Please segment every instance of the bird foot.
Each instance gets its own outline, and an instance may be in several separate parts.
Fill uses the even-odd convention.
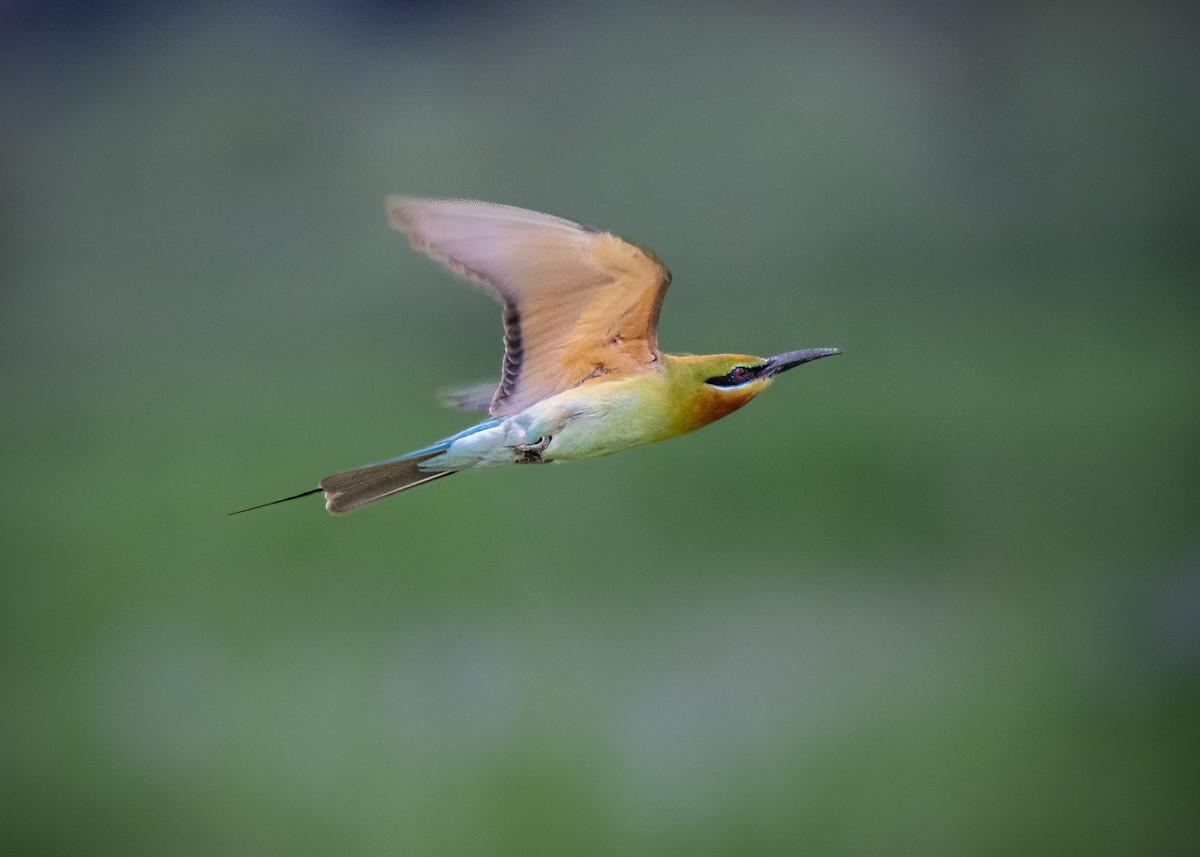
[[[515,463],[544,463],[541,453],[546,449],[552,440],[551,436],[547,435],[540,437],[534,444],[518,444],[513,448],[517,455]]]

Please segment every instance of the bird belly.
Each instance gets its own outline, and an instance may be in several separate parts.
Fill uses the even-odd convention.
[[[473,433],[454,442],[441,454],[422,462],[421,469],[426,471],[487,469],[518,463],[548,462],[604,455],[623,447],[619,444],[613,447],[606,424],[598,415],[575,408],[545,408],[539,404],[491,428]]]
[[[650,442],[650,438],[633,423],[610,415],[580,414],[563,423],[542,454],[544,460],[576,460],[601,457]]]
[[[550,435],[550,441],[542,453],[543,460],[576,460],[600,457],[658,440],[664,436],[659,425],[658,409],[650,408],[636,389],[604,389],[607,385],[598,384],[591,388],[585,387],[576,388],[530,408],[531,412],[541,410],[531,422],[531,428],[537,426],[536,435]]]
[[[512,464],[595,458],[662,439],[673,434],[666,425],[662,409],[636,384],[618,382],[577,387],[541,401],[492,427],[471,433],[457,439],[441,454],[422,462],[421,468],[428,471],[482,469]]]

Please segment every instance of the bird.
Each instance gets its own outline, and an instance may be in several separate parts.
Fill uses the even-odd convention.
[[[488,410],[489,418],[429,446],[386,461],[326,476],[315,489],[229,514],[236,514],[324,492],[327,510],[337,516],[460,472],[520,464],[539,464],[597,458],[695,431],[741,408],[769,387],[780,374],[818,359],[842,353],[836,348],[806,348],[766,358],[741,354],[671,354],[660,351],[657,332],[660,311],[672,274],[652,250],[592,226],[514,206],[468,200],[394,196],[386,198],[391,227],[409,236],[411,246],[493,291],[503,304],[504,356],[499,383],[450,396],[464,410]]]

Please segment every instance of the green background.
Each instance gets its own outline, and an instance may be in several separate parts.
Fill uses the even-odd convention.
[[[1200,832],[1200,91],[1194,58],[1200,18],[1190,4],[688,4],[395,6],[349,4],[107,4],[90,19],[13,4],[0,15],[0,322],[4,511],[0,519],[0,847],[7,854],[953,855],[1194,853]],[[675,273],[660,329],[666,351],[762,353],[835,345],[846,354],[794,371],[746,410],[697,434],[591,463],[466,474],[335,520],[315,497],[229,519],[225,512],[310,488],[321,476],[417,448],[470,423],[436,404],[439,390],[496,377],[502,348],[498,307],[420,256],[387,227],[382,197],[397,192],[486,199],[535,208],[606,227],[654,248]]]

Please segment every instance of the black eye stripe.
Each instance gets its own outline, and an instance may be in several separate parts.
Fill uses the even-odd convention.
[[[736,366],[727,374],[706,379],[706,383],[720,387],[736,387],[756,379],[765,367],[766,363],[762,365],[750,367],[740,365]]]

